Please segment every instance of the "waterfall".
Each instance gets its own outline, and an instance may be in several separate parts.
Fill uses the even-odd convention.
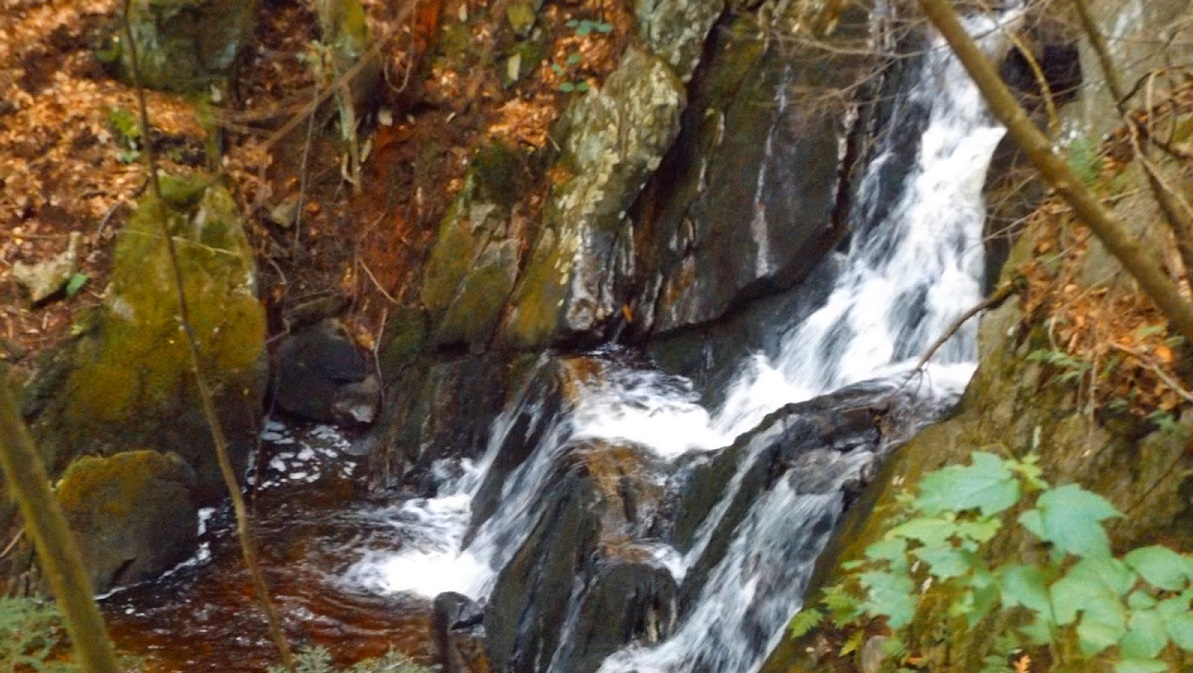
[[[648,448],[661,463],[679,465],[695,451],[712,457],[779,407],[880,377],[899,383],[926,348],[964,311],[980,300],[984,206],[981,192],[990,158],[1004,131],[988,114],[977,90],[939,38],[924,52],[911,89],[901,94],[928,113],[919,139],[887,134],[859,183],[855,213],[884,213],[881,223],[858,222],[848,249],[838,253],[842,270],[825,304],[787,332],[776,355],[756,355],[744,364],[720,409],[705,409],[686,380],[607,357],[600,374],[583,379],[565,410],[546,410],[535,386],[527,384],[496,421],[485,455],[476,463],[445,471],[436,497],[408,500],[391,511],[393,525],[406,530],[410,541],[399,551],[369,550],[348,572],[343,581],[379,593],[412,592],[431,597],[449,589],[483,601],[493,590],[499,572],[528,537],[538,518],[535,508],[557,465],[579,443],[601,440]],[[875,460],[873,453],[810,450],[758,498],[737,525],[717,564],[691,579],[765,444],[756,440],[745,453],[684,552],[653,538],[637,542],[680,583],[700,581],[670,638],[651,645],[633,644],[605,658],[601,673],[749,672],[757,669],[796,610],[813,565],[845,507],[842,488]],[[946,343],[925,375],[922,396],[956,395],[971,376],[976,360],[975,327],[968,324]],[[536,444],[529,456],[501,478],[499,502],[484,522],[472,522],[471,509],[505,446],[531,434]],[[917,156],[892,204],[876,202],[886,196],[877,186],[898,142],[917,142]],[[992,54],[1002,49],[999,25],[1019,17],[1013,10],[1000,19],[974,18],[970,26]],[[577,618],[576,588],[563,624],[565,643]],[[540,670],[570,673],[546,658]]]

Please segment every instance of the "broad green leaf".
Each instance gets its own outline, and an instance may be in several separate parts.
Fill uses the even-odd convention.
[[[1134,612],[1130,615],[1128,631],[1119,641],[1119,652],[1125,659],[1150,659],[1156,657],[1169,641],[1163,621],[1155,612],[1144,610]]]
[[[866,632],[862,629],[858,629],[853,631],[838,652],[838,656],[844,657],[858,650],[862,645],[866,636]]]
[[[75,273],[70,277],[65,286],[65,293],[67,297],[72,297],[76,295],[89,280],[89,276],[87,274],[79,272],[81,273]]]
[[[1082,582],[1107,589],[1117,598],[1124,596],[1135,584],[1138,576],[1123,562],[1114,558],[1092,558],[1081,560],[1068,571],[1067,576]]]
[[[1110,553],[1108,538],[1100,522],[1109,518],[1123,516],[1110,503],[1100,496],[1071,483],[1045,492],[1037,500],[1040,519],[1040,531],[1032,530],[1033,526],[1021,517],[1020,522],[1046,541],[1053,544],[1056,549],[1082,557],[1107,557]]]
[[[868,596],[863,609],[872,616],[886,616],[892,629],[899,629],[911,622],[915,612],[915,586],[910,577],[904,574],[871,572],[860,575],[859,580],[867,589]]]
[[[1179,647],[1187,651],[1193,651],[1193,611],[1186,609],[1185,613],[1174,615],[1164,620],[1165,630],[1172,641]]]
[[[887,537],[899,537],[920,542],[926,546],[938,546],[942,545],[957,532],[957,525],[952,521],[935,517],[917,517],[893,528],[887,533]]]
[[[972,555],[967,552],[947,546],[920,547],[912,551],[912,555],[920,559],[928,565],[930,574],[939,579],[944,580],[963,575],[973,567]]]
[[[1136,549],[1127,553],[1123,558],[1127,565],[1133,568],[1149,583],[1158,588],[1170,591],[1178,591],[1187,585],[1190,568],[1190,559],[1164,546],[1155,545]]]
[[[972,521],[963,521],[956,524],[958,536],[972,540],[981,544],[988,542],[995,536],[1002,527],[1002,523],[999,519],[982,517]]]
[[[977,508],[985,515],[989,516],[1004,511],[1018,502],[1020,495],[1019,482],[1007,468],[1000,457],[986,452],[975,452],[972,456],[972,464],[968,466],[952,466],[940,469],[925,476],[920,485],[921,494],[919,499],[920,509],[930,516],[945,511],[960,511]]]
[[[1095,612],[1086,610],[1076,628],[1080,650],[1086,657],[1092,657],[1118,643],[1127,630],[1124,618],[1116,618],[1112,610],[1106,610]]]
[[[1029,643],[1036,646],[1045,645],[1051,643],[1054,635],[1045,622],[1038,620],[1034,620],[1025,625],[1019,627],[1019,631],[1027,638]]]
[[[1032,565],[1013,564],[1001,567],[997,573],[1002,594],[1002,604],[1007,608],[1021,605],[1037,613],[1046,621],[1051,621],[1051,604],[1048,591],[1042,571],[1038,566]]]
[[[1125,659],[1114,664],[1115,673],[1164,673],[1168,670],[1168,666],[1164,662],[1153,659]]]
[[[1137,610],[1150,609],[1155,607],[1159,602],[1144,590],[1140,589],[1130,593],[1127,598],[1127,604],[1130,609]]]
[[[892,537],[868,545],[864,553],[867,558],[877,560],[897,561],[905,560],[906,556],[907,542],[905,539]]]
[[[1024,512],[1019,516],[1018,520],[1021,525],[1038,538],[1042,540],[1045,539],[1045,532],[1043,522],[1042,513],[1037,509],[1031,509]]]

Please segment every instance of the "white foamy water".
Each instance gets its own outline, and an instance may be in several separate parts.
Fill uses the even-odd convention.
[[[599,440],[644,446],[666,462],[692,451],[712,451],[725,446],[779,407],[868,379],[904,374],[960,314],[979,301],[983,262],[981,237],[985,214],[981,193],[991,155],[1004,130],[991,120],[973,84],[938,41],[925,56],[916,87],[905,94],[929,111],[917,158],[887,219],[844,252],[843,270],[824,305],[788,334],[774,358],[759,354],[745,362],[719,411],[703,408],[687,381],[655,371],[610,363],[604,372],[581,384],[574,408],[563,414],[546,413],[528,385],[495,422],[485,454],[457,477],[440,484],[440,497],[410,500],[372,516],[384,516],[403,531],[401,549],[367,549],[342,580],[380,593],[409,592],[429,597],[451,590],[482,600],[491,592],[497,575],[539,519],[535,507],[560,460],[578,443]],[[653,647],[632,646],[605,659],[601,673],[686,673],[694,670],[733,673],[753,672],[781,636],[783,626],[798,607],[810,569],[844,506],[840,487],[867,467],[874,456],[858,451],[824,462],[825,473],[806,481],[794,470],[763,495],[737,529],[723,560],[714,567],[671,638]],[[640,544],[680,582],[701,557],[755,457],[746,456],[698,531],[691,549],[683,554],[656,540]],[[513,432],[529,434],[528,425],[541,437],[530,456],[504,477],[496,511],[466,540],[473,502],[497,456]],[[969,324],[944,346],[919,382],[925,395],[959,392],[973,372],[976,328]],[[877,171],[888,156],[878,156],[861,182],[861,198],[878,199]],[[994,23],[976,24],[971,28],[991,33],[989,49],[998,50]]]

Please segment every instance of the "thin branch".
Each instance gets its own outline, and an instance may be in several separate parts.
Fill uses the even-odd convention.
[[[49,486],[49,478],[25,427],[4,377],[0,374],[0,468],[17,500],[25,523],[38,555],[39,564],[62,613],[74,650],[84,670],[90,673],[119,673],[119,667],[101,615],[93,598],[93,590],[79,551],[63,514]]]
[[[916,373],[922,370],[941,347],[960,330],[965,323],[981,312],[1000,305],[1008,298],[1017,292],[1019,287],[1014,283],[1009,282],[1003,284],[990,295],[966,311],[950,324],[938,338],[931,344],[908,374],[909,379]]]
[[[266,614],[270,636],[278,650],[284,667],[292,673],[296,670],[292,652],[283,630],[279,614],[269,595],[269,589],[257,559],[257,552],[244,502],[235,472],[228,454],[227,441],[216,411],[210,386],[202,369],[197,339],[193,330],[178,256],[170,231],[159,179],[157,174],[155,153],[151,142],[145,142],[143,152],[152,190],[152,204],[155,209],[173,275],[173,282],[179,307],[180,324],[185,336],[202,411],[210,431],[220,471],[231,498],[237,524],[237,532],[243,557],[260,605]],[[150,125],[144,89],[140,80],[137,46],[131,28],[129,13],[131,0],[124,0],[123,26],[129,55],[131,74],[138,101],[142,137],[150,139]]]

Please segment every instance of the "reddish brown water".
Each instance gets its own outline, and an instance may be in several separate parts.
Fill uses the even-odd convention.
[[[354,460],[347,455],[319,456],[304,465],[313,481],[276,482],[252,498],[253,517],[264,569],[293,647],[300,650],[316,646],[326,647],[340,666],[396,649],[425,664],[435,663],[429,601],[405,596],[375,596],[346,585],[339,578],[358,557],[361,543],[402,545],[391,527],[378,518],[359,515],[377,506],[360,496],[363,491],[357,479],[342,473]],[[121,651],[145,658],[148,672],[260,672],[279,661],[266,629],[264,613],[255,601],[228,512],[222,511],[214,517],[203,539],[211,553],[208,561],[184,565],[161,579],[114,593],[101,602],[113,637]]]

